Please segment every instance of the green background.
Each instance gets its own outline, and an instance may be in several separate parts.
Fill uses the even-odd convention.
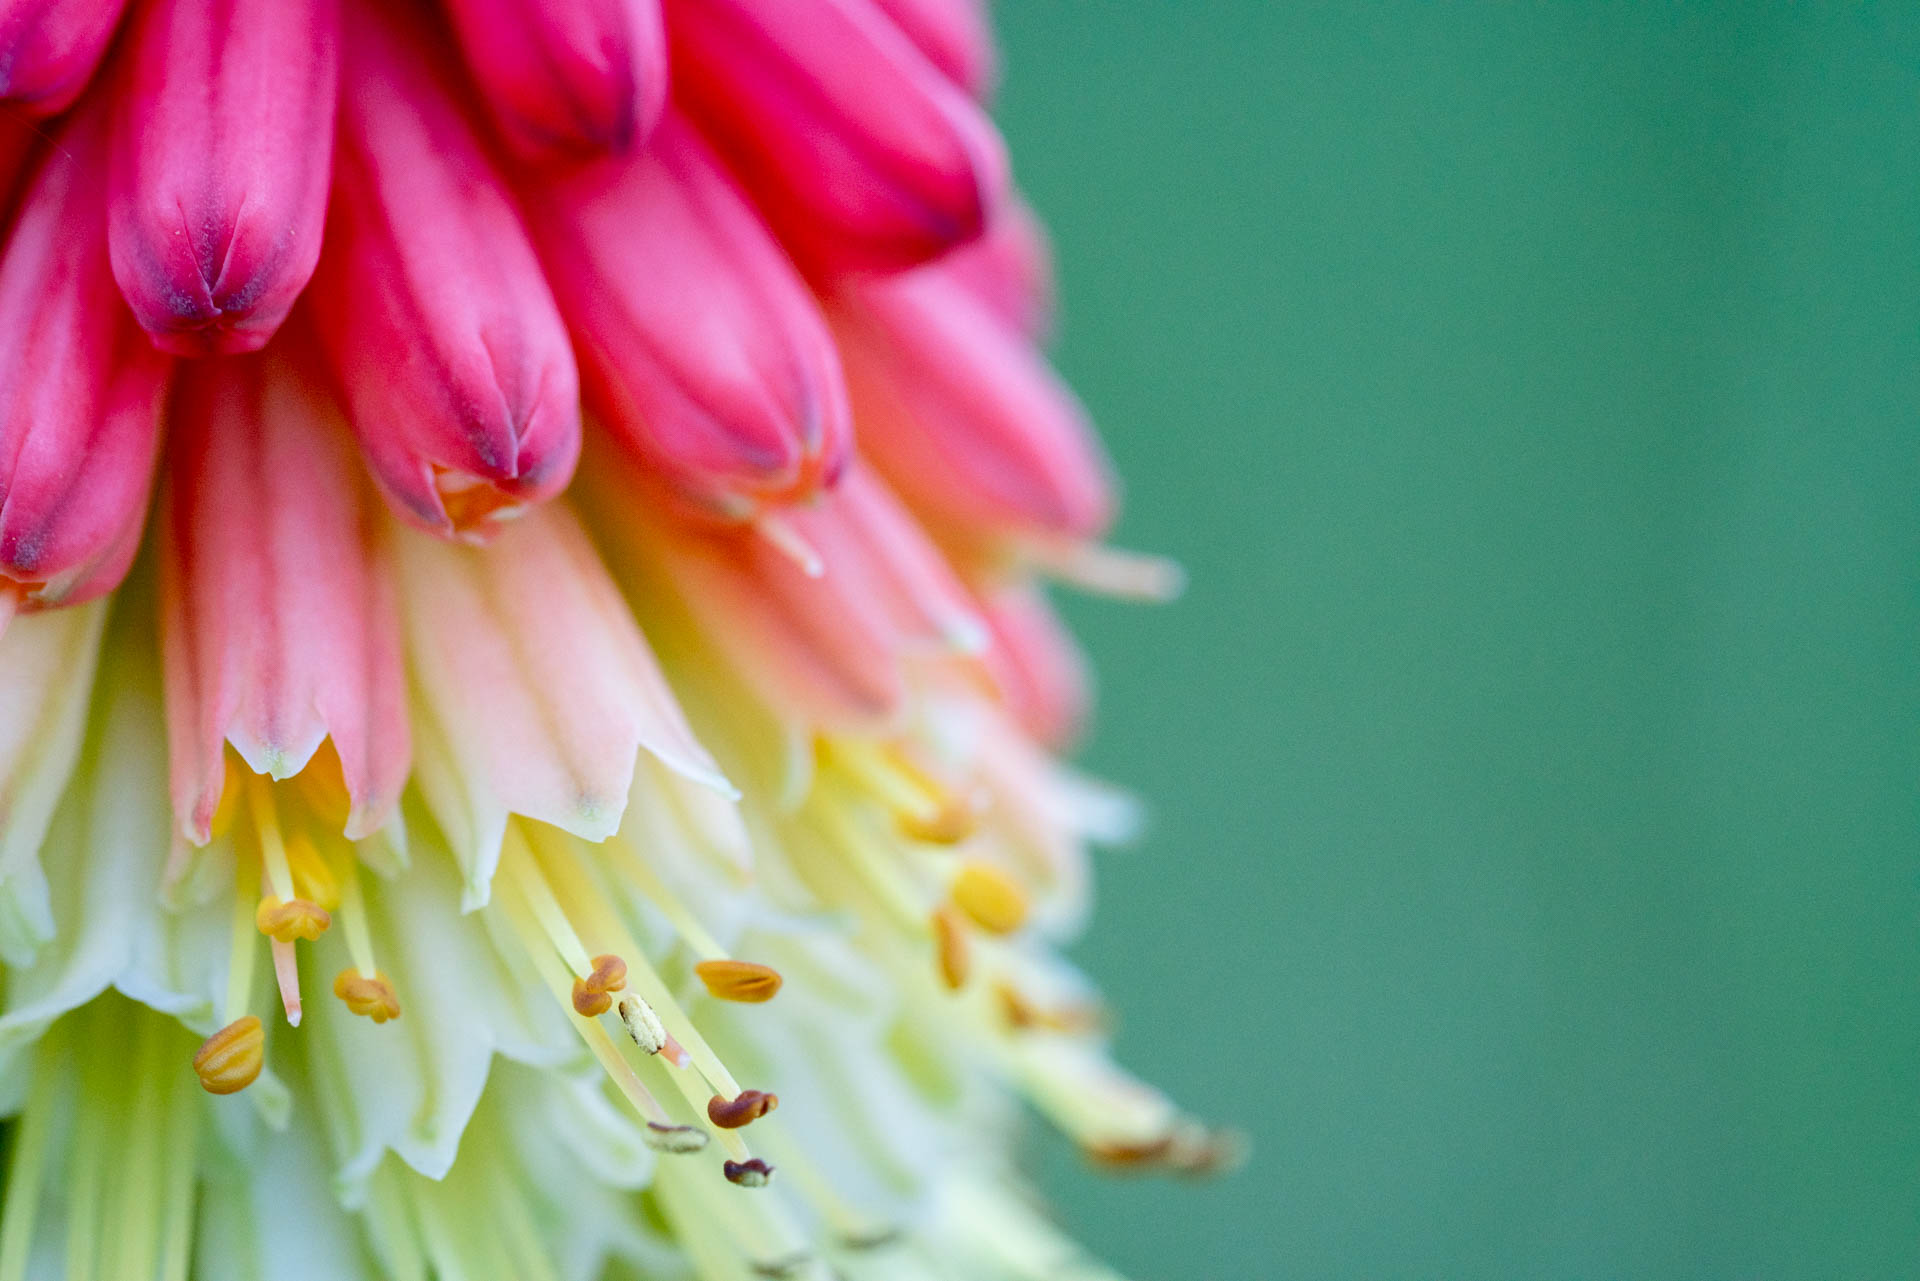
[[[997,8],[1008,62],[1000,109],[1022,179],[1056,233],[1066,307],[1059,361],[1097,414],[1131,489],[1119,542],[1177,554],[1194,579],[1186,600],[1163,611],[1067,602],[1101,669],[1103,703],[1084,759],[1152,800],[1156,823],[1142,846],[1105,856],[1096,924],[1078,954],[1114,997],[1121,1056],[1200,1111],[1253,1133],[1251,1168],[1214,1186],[1100,1180],[1055,1142],[1037,1156],[1068,1225],[1135,1278],[1908,1277],[1920,1275],[1920,124],[1920,18],[1895,7],[1341,5],[1010,0]]]

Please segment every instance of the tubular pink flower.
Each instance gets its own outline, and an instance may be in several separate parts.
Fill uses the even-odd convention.
[[[984,99],[992,92],[998,77],[998,64],[983,0],[874,0],[877,5],[936,67],[975,97]]]
[[[848,290],[834,317],[865,451],[901,498],[943,537],[971,548],[1024,534],[1085,539],[1101,534],[1112,514],[1112,497],[1104,460],[1081,406],[1033,347],[966,287],[936,267]]]
[[[185,356],[257,350],[275,332],[312,274],[320,251],[330,171],[338,65],[338,0],[154,0],[139,7],[131,26],[112,156],[108,227],[114,274],[135,314],[160,348]]]
[[[640,749],[684,776],[726,791],[726,780],[688,727],[636,625],[576,521],[560,506],[531,513],[485,550],[456,547],[398,530],[393,544],[420,714],[419,779],[468,874],[469,906],[484,901],[510,813],[529,816],[597,840],[617,830]]]
[[[1062,747],[1071,741],[1085,722],[1089,704],[1089,684],[1085,660],[1080,650],[1042,594],[1031,583],[999,587],[985,594],[984,612],[993,640],[987,659],[1004,700],[1025,731],[1044,746]]]
[[[667,100],[667,58],[658,0],[577,0],[560,6],[537,0],[445,0],[444,6],[468,66],[501,135],[523,156],[534,159],[628,152],[644,141],[658,120]]]
[[[397,803],[410,760],[400,639],[392,586],[370,543],[367,510],[344,422],[314,380],[273,355],[191,363],[183,369],[171,402],[167,497],[161,524],[163,649],[175,812],[188,839],[204,844],[222,797],[228,742],[255,772],[285,779],[305,768],[324,740],[332,743],[351,804],[344,834],[358,840],[383,825]]]
[[[13,104],[35,115],[50,116],[68,109],[86,87],[97,68],[125,8],[125,0],[0,0],[0,105]]]
[[[1045,230],[1025,199],[1016,194],[1003,203],[981,238],[948,254],[939,265],[941,271],[970,290],[1017,332],[1042,344],[1053,335],[1056,307],[1053,257]]]
[[[587,168],[565,177],[538,180],[534,214],[551,279],[574,334],[589,405],[640,460],[701,508],[738,520],[764,504],[801,500],[835,479],[848,457],[851,435],[844,383],[826,323],[801,279],[703,142],[683,121],[670,115],[638,161]]]
[[[479,537],[505,516],[564,488],[578,457],[580,425],[576,371],[564,328],[516,207],[452,96],[425,36],[366,1],[350,5],[344,16],[344,64],[355,86],[342,96],[335,176],[323,263],[309,292],[315,324],[373,475],[400,515],[431,531]]]
[[[103,242],[104,216],[101,132],[96,114],[77,118],[48,150],[23,195],[0,261],[0,400],[0,579],[11,579],[29,607],[86,600],[112,589],[125,574],[137,547],[157,452],[158,415],[170,361],[152,349],[120,304]]]
[[[677,91],[729,157],[781,238],[811,274],[900,269],[926,260],[979,234],[1006,185],[1006,159],[998,135],[982,112],[869,0],[671,0],[666,9]]]

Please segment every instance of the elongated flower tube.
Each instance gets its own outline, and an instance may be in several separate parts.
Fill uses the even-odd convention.
[[[998,77],[997,61],[983,0],[876,0],[876,4],[931,62],[957,84],[979,99],[989,95]]]
[[[160,0],[140,6],[128,33],[131,44],[114,141],[109,208],[109,242],[116,279],[141,323],[161,348],[184,356],[257,350],[275,332],[312,274],[320,250],[329,180],[338,61],[337,0]]]
[[[580,352],[589,404],[635,455],[694,504],[726,519],[744,519],[764,505],[803,499],[836,478],[850,450],[850,422],[838,359],[822,316],[793,267],[708,149],[683,121],[670,117],[657,132],[647,156],[629,164],[607,164],[540,181],[532,199],[548,266]]]
[[[0,260],[0,342],[0,581],[0,591],[29,608],[90,599],[116,586],[134,558],[157,453],[158,420],[169,360],[152,349],[119,302],[104,244],[103,147],[97,112],[74,121],[47,150],[21,201]]]
[[[977,0],[425,0],[141,0],[118,25],[118,5],[0,0],[0,85],[91,81],[62,120],[0,102],[0,182],[21,171],[0,261],[0,929],[0,1095],[11,1109],[0,1185],[0,1279],[263,1276],[331,1281],[869,1278],[1023,1281],[1111,1276],[1034,1209],[1016,1160],[1027,1124],[1051,1124],[1100,1168],[1198,1175],[1233,1164],[1237,1144],[1113,1062],[1098,993],[1060,954],[1089,913],[1092,851],[1138,829],[1137,804],[1058,758],[1086,707],[1085,666],[1045,599],[1046,577],[1141,594],[1167,567],[1099,547],[1113,498],[1086,418],[1037,350],[1052,315],[1044,237],[1024,204],[1000,201],[1002,157],[981,107],[995,64]]]
[[[979,234],[1006,185],[1006,161],[998,135],[984,116],[870,0],[670,0],[666,7],[676,89],[726,151],[780,235],[811,272],[829,275],[851,270],[892,270],[922,262]]]
[[[445,7],[467,63],[499,131],[520,154],[532,159],[578,158],[603,152],[626,153],[643,142],[659,119],[667,98],[667,58],[658,0],[587,0],[558,6],[535,0],[447,0]]]
[[[967,546],[1023,533],[1078,539],[1097,537],[1111,518],[1112,502],[1106,465],[1080,404],[1031,345],[965,285],[936,268],[850,289],[835,318],[866,451],[902,497],[940,532]]]
[[[175,811],[189,840],[205,843],[229,783],[228,744],[254,772],[285,779],[303,771],[325,743],[351,806],[340,828],[354,840],[368,836],[392,814],[408,772],[409,742],[397,616],[387,566],[375,558],[370,523],[344,422],[315,380],[275,355],[192,363],[184,369],[172,399],[168,495],[162,527],[163,627]]]
[[[14,104],[32,114],[50,116],[66,110],[86,87],[101,60],[125,6],[125,0],[0,0],[0,104]]]
[[[423,34],[364,0],[347,5],[345,59],[354,87],[342,96],[337,162],[326,235],[334,266],[319,273],[310,292],[315,330],[334,370],[369,466],[397,512],[425,528],[446,534],[484,535],[493,523],[562,489],[577,459],[580,427],[576,373],[567,335],[513,199],[490,162]]]

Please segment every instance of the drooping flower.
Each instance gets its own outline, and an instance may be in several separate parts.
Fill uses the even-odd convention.
[[[982,105],[997,70],[978,0],[444,0],[440,11],[364,0],[0,0],[0,992],[0,1099],[11,1115],[0,1219],[0,1276],[551,1277],[1047,1277],[1101,1273],[1034,1210],[1011,1155],[1022,1099],[1104,1166],[1198,1172],[1230,1161],[1234,1145],[1108,1061],[1097,995],[1056,952],[1085,916],[1088,846],[1126,835],[1132,803],[1058,760],[1087,704],[1083,662],[1044,598],[1043,576],[1144,596],[1170,588],[1169,566],[1102,547],[1114,496],[1092,427],[1039,348],[1052,323],[1047,252]]]

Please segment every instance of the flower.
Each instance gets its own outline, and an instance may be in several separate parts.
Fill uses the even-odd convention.
[[[1043,1277],[1100,1273],[1034,1209],[1010,1155],[1023,1099],[1106,1166],[1200,1172],[1231,1160],[1233,1144],[1109,1062],[1095,992],[1056,952],[1084,916],[1088,845],[1125,837],[1132,803],[1057,759],[1086,708],[1083,663],[1044,598],[1043,576],[1147,596],[1173,585],[1170,567],[1101,546],[1114,503],[1088,421],[1040,352],[1052,309],[1044,240],[1015,196],[985,106],[994,56],[976,0],[446,0],[445,13],[353,0],[0,0],[0,506],[0,1099],[13,1117],[0,1214],[0,1281],[32,1276],[594,1277],[598,1275]]]

